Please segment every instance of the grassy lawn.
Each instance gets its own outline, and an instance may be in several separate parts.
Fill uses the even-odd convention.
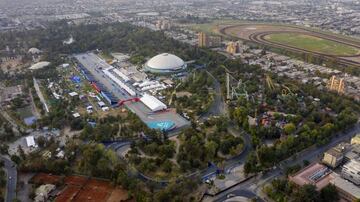
[[[223,20],[215,20],[209,23],[199,24],[188,24],[187,26],[191,29],[195,31],[202,32],[213,35],[223,35],[219,32],[219,28],[220,28],[227,25],[233,25],[240,24],[245,22],[247,21],[235,20],[229,19],[225,19]]]
[[[335,42],[329,40],[316,37],[302,34],[294,33],[279,33],[277,34],[272,34],[265,37],[265,39],[269,41],[291,46],[298,48],[319,52],[324,54],[339,55],[355,55],[360,53],[360,49],[343,44]]]

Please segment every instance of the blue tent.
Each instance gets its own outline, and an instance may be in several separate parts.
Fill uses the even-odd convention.
[[[31,116],[31,117],[24,118],[24,122],[27,126],[31,126],[32,125],[36,122],[37,118],[35,116]]]
[[[70,79],[75,83],[80,83],[81,82],[81,78],[78,76],[74,76]]]

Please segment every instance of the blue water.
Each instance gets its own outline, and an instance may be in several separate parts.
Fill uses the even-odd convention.
[[[172,121],[157,121],[153,122],[148,122],[146,123],[149,128],[153,129],[157,129],[163,131],[168,131],[172,129],[175,125],[176,124]]]

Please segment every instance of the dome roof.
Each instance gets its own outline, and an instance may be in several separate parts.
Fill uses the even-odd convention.
[[[31,48],[27,51],[32,54],[38,54],[42,52],[38,49],[34,47],[32,48]]]
[[[165,70],[175,70],[179,69],[184,68],[185,64],[185,62],[180,58],[172,54],[164,53],[157,55],[150,59],[146,64],[147,67],[152,69]]]

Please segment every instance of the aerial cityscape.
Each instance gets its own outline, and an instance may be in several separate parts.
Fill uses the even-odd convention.
[[[227,0],[32,0],[0,0],[0,202],[87,202],[265,202],[360,202],[360,0]]]

